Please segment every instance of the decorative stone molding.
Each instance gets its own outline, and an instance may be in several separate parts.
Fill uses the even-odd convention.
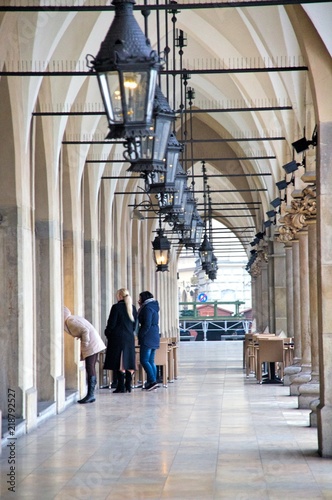
[[[314,219],[317,215],[316,189],[316,185],[314,185],[306,187],[303,191],[304,196],[303,200],[303,204],[305,213],[305,217],[308,219]]]
[[[261,271],[262,265],[265,261],[266,264],[268,261],[267,245],[266,244],[257,249],[257,255],[255,260],[251,266],[249,272],[252,278],[256,278],[261,275]]]
[[[260,277],[261,271],[260,260],[258,256],[250,268],[249,273],[250,274],[252,278],[257,278],[259,275]]]
[[[277,241],[283,243],[287,243],[296,238],[297,233],[307,225],[308,220],[315,218],[317,213],[316,198],[316,185],[308,186],[302,191],[302,197],[299,199],[293,199],[291,203],[291,207],[280,221],[281,223],[278,229],[278,234]]]
[[[278,234],[277,241],[281,242],[282,243],[287,243],[291,241],[295,238],[296,232],[292,227],[290,223],[291,221],[289,223],[285,216],[283,219],[282,223],[279,227],[278,230]]]

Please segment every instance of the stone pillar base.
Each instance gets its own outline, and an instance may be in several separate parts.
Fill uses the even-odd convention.
[[[322,407],[320,403],[317,408],[317,416],[318,438],[318,451],[321,456],[325,458],[332,458],[332,428],[331,424],[332,420],[332,406],[323,406]]]
[[[294,376],[291,383],[290,388],[290,395],[293,396],[299,396],[300,394],[299,388],[304,384],[307,384],[311,379],[311,374],[309,373],[305,373],[301,372]]]
[[[299,386],[306,383],[310,382],[312,378],[310,370],[305,367],[298,365],[291,365],[293,366],[286,367],[284,373],[284,385],[290,387],[290,396],[299,396]]]
[[[37,393],[38,395],[36,388],[32,387],[32,388],[28,389],[25,394],[26,404],[25,403],[26,411],[26,432],[29,433],[29,432],[37,427]]]
[[[316,400],[319,396],[319,384],[311,382],[299,386],[299,396],[298,400],[299,404],[299,408],[305,409],[309,409],[311,401]]]
[[[56,411],[57,413],[61,413],[65,408],[65,380],[64,376],[60,376],[56,378]]]
[[[315,400],[311,401],[310,405],[309,405],[311,410],[312,410],[309,417],[310,419],[310,427],[315,427],[316,429],[318,424],[317,421],[317,408],[320,402],[319,398]]]
[[[285,368],[284,373],[284,385],[286,386],[290,386],[294,377],[300,372],[301,372],[301,366],[297,366],[293,365],[294,366],[289,366]]]

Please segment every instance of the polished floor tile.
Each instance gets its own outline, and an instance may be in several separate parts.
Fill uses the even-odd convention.
[[[332,499],[332,460],[319,458],[317,451],[317,430],[309,427],[309,411],[297,409],[297,398],[289,396],[289,389],[280,385],[258,385],[253,376],[246,378],[242,368],[242,342],[211,342],[181,343],[179,347],[179,377],[175,382],[150,393],[136,388],[131,394],[114,394],[107,389],[98,391],[96,403],[88,405],[73,405],[64,412],[48,420],[31,433],[17,439],[15,493],[8,491],[7,476],[9,469],[7,449],[3,448],[1,458],[1,484],[0,497],[6,499],[68,500],[73,499],[114,500],[273,500]]]

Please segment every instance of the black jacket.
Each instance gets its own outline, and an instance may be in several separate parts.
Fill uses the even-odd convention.
[[[159,304],[157,300],[153,299],[147,299],[143,304],[139,311],[138,319],[140,326],[138,333],[139,344],[147,347],[153,349],[158,349],[160,344],[159,319]]]
[[[135,342],[134,331],[137,318],[137,311],[134,305],[133,308],[133,314],[135,322],[131,321],[128,315],[125,302],[122,300],[112,306],[105,331],[105,335],[108,340],[105,360],[104,365],[104,369],[115,370],[120,370],[121,353],[123,356],[123,368],[127,370],[135,370],[136,366],[135,349]]]

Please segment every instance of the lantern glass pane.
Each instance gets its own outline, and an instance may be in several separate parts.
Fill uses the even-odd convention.
[[[168,164],[172,167],[174,167],[175,172],[178,163],[178,160],[180,152],[179,148],[173,149],[170,148],[168,152],[167,159]]]
[[[159,193],[157,197],[159,206],[162,210],[163,208],[163,213],[165,213],[165,211],[171,208],[172,208],[172,202],[173,196],[172,198],[172,193]]]
[[[184,219],[184,225],[187,227],[191,225],[192,215],[188,209],[188,205],[187,203],[187,208],[185,212]]]
[[[210,251],[200,251],[200,256],[202,264],[211,264],[212,258],[212,252]]]
[[[196,241],[196,237],[197,223],[198,221],[196,217],[193,217],[192,220],[191,225],[191,229],[190,238],[192,241]]]
[[[184,230],[183,229],[182,236],[184,241],[189,241],[191,237],[191,229],[189,228]]]
[[[201,242],[203,236],[203,232],[204,228],[203,224],[198,224],[196,228],[195,241],[198,246]]]
[[[188,201],[186,206],[185,215],[185,220],[184,222],[186,226],[187,226],[191,225],[192,217],[193,217],[194,203],[193,201]]]
[[[158,117],[155,121],[154,152],[153,159],[161,161],[165,160],[166,153],[166,149],[169,137],[171,126],[171,120],[167,117]]]
[[[151,159],[152,157],[153,152],[154,136],[154,127],[152,126],[150,127],[151,133],[141,138],[140,143],[140,149],[139,154],[141,159]]]
[[[98,81],[109,123],[111,124],[123,122],[123,114],[121,92],[119,83],[119,79],[118,72],[114,71],[115,72],[99,73],[98,76]]]
[[[166,121],[158,117],[150,128],[151,133],[141,138],[140,143],[140,158],[142,159],[160,161],[160,162],[165,161],[165,157],[166,147],[170,130],[171,123],[168,119]]]
[[[155,262],[157,265],[167,265],[169,260],[169,250],[156,250],[155,248],[154,252],[154,256]]]
[[[148,90],[144,91],[144,98],[146,97],[147,101],[146,108],[146,119],[147,123],[151,122],[152,120],[153,112],[154,100],[156,88],[158,72],[157,69],[151,68],[149,68],[149,73],[150,77],[149,82],[149,86]]]
[[[185,212],[187,209],[187,204],[188,190],[184,190],[182,197],[182,201],[180,203],[181,211],[183,214],[183,223],[184,221],[184,216]]]
[[[186,200],[184,197],[184,190],[186,178],[176,178],[175,181],[175,185],[174,202],[174,206],[180,206],[185,204]]]
[[[157,188],[158,187],[154,185],[159,185],[164,183],[165,181],[165,172],[163,172],[153,171],[148,174],[146,178],[147,190],[153,189],[153,187]],[[156,192],[158,191],[153,191]]]
[[[166,182],[170,184],[173,184],[175,180],[175,177],[177,169],[177,164],[178,152],[174,150],[169,150],[167,153],[167,178]]]
[[[126,123],[144,122],[145,118],[145,108],[148,78],[148,72],[144,71],[140,72],[123,71],[123,79],[124,97],[125,101],[124,105],[125,111],[125,119]]]

